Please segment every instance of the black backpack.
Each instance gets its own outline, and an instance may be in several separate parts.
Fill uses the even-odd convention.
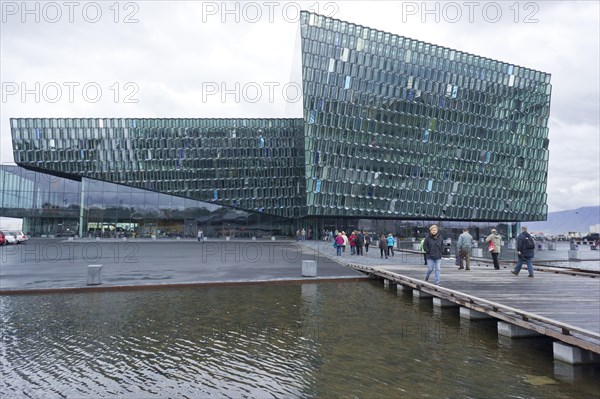
[[[524,248],[529,250],[534,249],[536,247],[534,239],[530,236],[526,236],[525,239]]]
[[[356,238],[356,242],[357,246],[363,246],[364,244],[364,239],[362,234],[358,234]]]

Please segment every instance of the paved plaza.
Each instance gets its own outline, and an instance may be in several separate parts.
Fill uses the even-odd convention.
[[[321,255],[315,250],[292,241],[252,241],[248,240],[199,242],[194,240],[143,240],[129,241],[113,240],[91,241],[67,241],[63,239],[31,239],[27,244],[0,247],[0,292],[6,293],[24,290],[41,290],[67,288],[86,288],[88,265],[102,265],[102,287],[116,287],[229,283],[254,282],[270,282],[367,278],[364,274],[349,269]],[[317,277],[302,277],[302,260],[317,260]]]

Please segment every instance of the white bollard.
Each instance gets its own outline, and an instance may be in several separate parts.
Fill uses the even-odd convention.
[[[271,239],[273,241],[275,241],[276,237],[275,239],[275,236],[272,236]]]
[[[543,243],[538,243],[536,246],[538,251],[543,251],[547,249],[547,245]]]
[[[100,285],[102,282],[102,265],[88,265],[87,281],[87,285]]]
[[[316,261],[306,260],[302,260],[302,276],[309,277],[316,277],[317,275],[317,263]]]
[[[472,248],[472,252],[471,256],[474,257],[479,257],[479,258],[483,257],[483,249],[481,248]]]

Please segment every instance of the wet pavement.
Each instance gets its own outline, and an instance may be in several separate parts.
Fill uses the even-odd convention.
[[[364,274],[349,269],[340,264],[320,255],[316,251],[292,241],[255,241],[243,240],[198,242],[194,240],[141,240],[131,241],[113,240],[91,241],[66,241],[62,239],[44,239],[40,238],[21,245],[0,247],[0,293],[14,293],[23,290],[41,290],[173,285],[302,281],[324,281],[334,279],[367,278]],[[88,265],[102,265],[102,285],[87,286]],[[317,260],[317,277],[302,277],[302,260]]]
[[[114,239],[92,240],[74,240],[33,238],[27,244],[0,247],[0,293],[15,293],[20,291],[41,290],[103,288],[197,284],[244,283],[367,278],[362,274],[344,267],[350,262],[371,266],[415,266],[423,264],[422,254],[396,250],[396,257],[381,258],[379,248],[371,246],[364,256],[352,256],[348,247],[341,257],[336,257],[332,243],[327,241],[310,241],[298,242],[291,240],[263,241],[239,240],[226,241],[222,239],[208,241],[161,239],[155,241],[142,239],[126,241]],[[87,286],[88,265],[102,265],[102,285]],[[557,251],[537,251],[535,260],[561,259],[566,253],[560,245]],[[302,260],[317,260],[317,277],[302,277]],[[588,267],[597,268],[597,262],[579,262],[559,261],[567,267]],[[513,261],[511,252],[506,250],[501,258],[507,267]],[[472,263],[490,268],[489,259],[484,257]],[[597,251],[583,250],[584,257],[598,257]],[[444,263],[453,264],[454,259],[452,254]]]

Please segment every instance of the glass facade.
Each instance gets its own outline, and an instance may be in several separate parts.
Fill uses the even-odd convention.
[[[316,229],[360,219],[499,221],[507,222],[545,220],[547,212],[548,127],[551,87],[549,74],[302,11],[300,21],[304,114],[302,119],[124,119],[95,118],[62,119],[24,118],[11,119],[15,163],[30,169],[82,181],[86,211],[91,215],[96,199],[88,193],[101,192],[104,212],[128,202],[136,209],[170,209],[171,214],[188,208],[187,200],[228,207],[239,212],[288,218],[290,225],[310,224]],[[109,196],[103,184],[117,183]],[[72,205],[77,202],[71,197],[62,200]]]
[[[548,74],[325,17],[304,12],[301,17],[307,203],[309,215],[392,217],[408,219],[501,220],[546,220],[546,189],[548,158],[548,120],[550,105],[550,78]]]
[[[298,119],[85,119],[23,119],[11,119],[15,163],[39,170],[66,176],[91,178],[242,209],[291,218],[300,216],[305,206],[301,193],[305,192],[304,181],[301,177],[304,166],[302,121]]]
[[[289,219],[253,212],[249,212],[199,201],[86,178],[76,181],[32,171],[16,166],[0,166],[0,216],[24,219],[22,231],[34,236],[48,236],[117,237],[195,237],[199,228],[209,237],[263,237],[291,235],[291,224]]]

